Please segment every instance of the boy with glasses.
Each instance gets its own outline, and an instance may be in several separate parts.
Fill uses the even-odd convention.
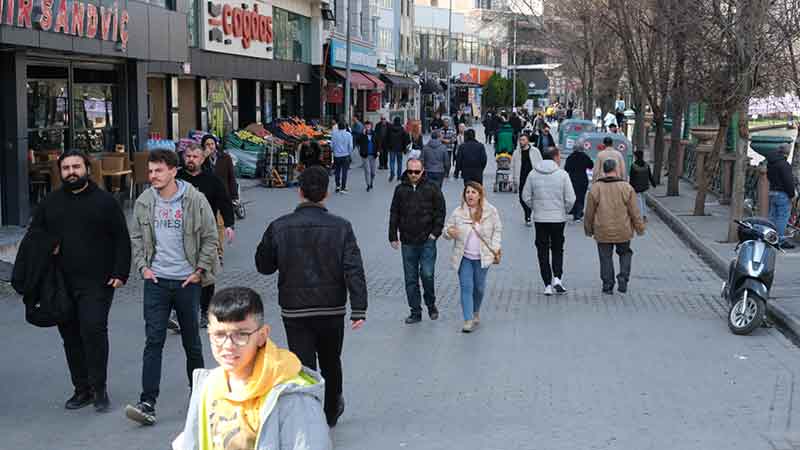
[[[194,386],[184,430],[173,443],[173,449],[265,449],[328,450],[332,446],[322,410],[321,400],[325,382],[315,373],[303,368],[297,356],[287,350],[278,348],[269,338],[271,329],[264,322],[263,304],[259,295],[250,288],[234,287],[221,290],[213,298],[209,306],[209,323],[208,332],[213,355],[219,366],[212,370],[198,369],[193,373]]]

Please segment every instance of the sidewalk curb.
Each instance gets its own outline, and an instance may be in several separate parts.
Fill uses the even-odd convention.
[[[689,245],[703,260],[707,262],[714,272],[723,280],[727,279],[728,262],[715,250],[708,245],[684,222],[675,214],[666,207],[654,196],[649,193],[645,193],[647,203],[667,225],[671,230],[679,236],[686,239]],[[779,303],[767,301],[767,314],[777,325],[787,331],[795,337],[800,337],[800,320],[794,317]]]

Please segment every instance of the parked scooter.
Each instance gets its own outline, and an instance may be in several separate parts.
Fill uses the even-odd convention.
[[[736,257],[730,264],[728,279],[722,286],[722,297],[730,306],[728,317],[728,325],[733,334],[742,335],[749,334],[764,322],[766,313],[766,304],[773,283],[776,257],[779,247],[779,238],[775,225],[766,219],[750,217],[741,221],[737,220],[739,241],[736,248]]]

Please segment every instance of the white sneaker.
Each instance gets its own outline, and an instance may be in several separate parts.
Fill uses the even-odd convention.
[[[550,285],[549,285],[545,287],[544,291],[544,295],[549,296],[553,295],[553,287]]]
[[[560,279],[556,277],[554,277],[552,281],[553,289],[557,294],[564,294],[566,293],[566,289],[564,288]]]

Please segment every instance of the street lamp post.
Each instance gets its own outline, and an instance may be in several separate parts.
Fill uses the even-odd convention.
[[[516,60],[517,52],[517,17],[515,13],[514,17],[513,44],[513,66],[512,89],[512,111],[516,110],[516,89],[517,85],[516,81],[517,73],[517,58]]]
[[[351,104],[351,12],[352,0],[347,0],[346,7],[346,68],[345,91],[344,119],[346,123],[349,123],[351,116],[350,112]]]
[[[447,91],[446,96],[446,113],[449,118],[451,115],[451,90],[452,68],[452,0],[450,0],[449,4],[448,25],[448,42],[447,44],[448,54],[447,58],[448,66]]]

